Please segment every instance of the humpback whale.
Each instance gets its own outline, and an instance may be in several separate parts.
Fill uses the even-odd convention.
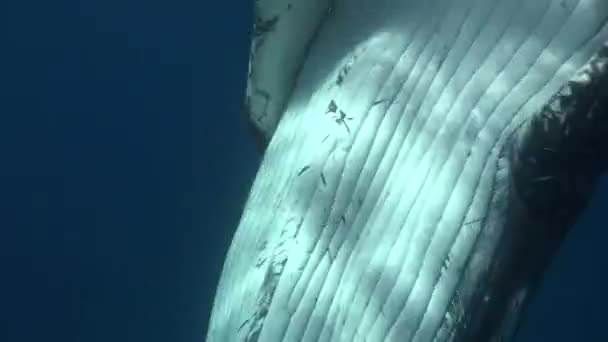
[[[596,0],[257,0],[245,105],[251,123],[265,145],[264,155],[224,264],[217,289],[207,337],[207,342],[378,341],[458,342],[511,340],[529,300],[562,240],[588,202],[608,163],[608,1]]]

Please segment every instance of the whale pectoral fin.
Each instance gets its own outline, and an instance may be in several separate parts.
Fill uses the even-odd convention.
[[[272,135],[289,96],[294,86],[297,75],[305,58],[308,45],[312,39],[331,7],[332,0],[294,0],[290,1],[274,0],[260,0],[255,2],[255,19],[250,56],[249,68],[245,104],[246,113],[259,138],[267,142]]]
[[[537,287],[548,264],[552,259],[564,238],[588,203],[601,175],[607,171],[608,161],[608,43],[604,43],[598,51],[533,114],[512,131],[502,153],[505,157],[509,178],[504,181],[508,188],[501,202],[505,204],[504,213],[500,219],[507,231],[500,239],[500,245],[493,250],[492,269],[486,276],[487,286],[485,291],[493,291],[489,301],[478,297],[473,306],[476,312],[471,321],[471,329],[462,329],[456,341],[495,341],[510,340],[516,334],[522,313]]]
[[[513,177],[518,196],[526,208],[529,214],[543,220],[550,218],[556,222],[567,221],[572,222],[584,208],[594,189],[600,175],[606,171],[608,164],[608,45],[606,42],[600,49],[558,92],[554,94],[544,106],[515,132],[511,153]]]

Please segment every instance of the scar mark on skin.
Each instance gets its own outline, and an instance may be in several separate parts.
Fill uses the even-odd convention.
[[[260,243],[258,247],[258,250],[262,251],[263,250],[267,247],[267,245],[268,241],[266,240],[265,240],[261,242]]]
[[[386,99],[381,99],[383,100],[378,100],[373,102],[372,105],[372,107],[382,103],[384,102],[388,102],[390,100]]]
[[[263,266],[267,259],[268,258],[262,258],[258,260],[255,266],[257,268],[261,268],[259,267]]]
[[[340,86],[343,82],[345,78],[348,74],[350,70],[352,65],[352,61],[350,61],[350,62],[343,66],[339,72],[335,82],[336,85]]]
[[[269,93],[263,90],[254,87],[253,91],[254,91],[256,96],[260,96],[262,97],[264,101],[264,105],[262,110],[262,114],[258,116],[250,115],[253,118],[251,119],[255,121],[259,124],[262,124],[266,117],[268,113],[268,108],[270,101],[271,97]],[[248,96],[246,104],[247,108],[251,108],[251,98],[249,97]],[[258,113],[254,113],[252,114],[256,114]]]
[[[327,12],[326,15],[329,16],[333,14],[334,10],[334,4],[332,3],[329,4],[331,5],[327,8]]]
[[[344,124],[343,122],[344,126],[349,134],[351,133],[349,126],[344,122]]]
[[[337,85],[341,85],[343,81],[344,77],[342,74],[343,73],[340,73],[337,78],[336,83]]]
[[[464,223],[463,226],[466,226],[471,225],[475,223],[481,222],[484,218],[484,217],[476,219],[475,219]]]
[[[310,168],[310,166],[306,166],[302,168],[302,170],[301,168],[297,174],[297,176],[300,176]]]
[[[451,262],[451,258],[449,254],[448,254],[444,260],[443,259],[442,266],[442,272],[445,272],[450,266]]]
[[[249,321],[249,319],[246,319],[239,327],[237,331],[240,331]]]
[[[326,252],[330,260],[330,262],[334,262],[332,261],[336,258],[335,257],[332,253],[330,247],[327,247],[326,250]]]
[[[269,32],[273,31],[279,18],[277,14],[269,19],[265,20],[258,17],[255,22],[254,29],[254,35],[257,37]]]

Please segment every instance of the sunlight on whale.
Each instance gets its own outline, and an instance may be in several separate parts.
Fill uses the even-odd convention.
[[[607,163],[608,121],[608,3],[603,0],[261,0],[257,1],[246,100],[250,120],[268,145],[226,259],[216,295],[206,341],[289,341],[508,341],[513,337],[525,305],[565,234],[585,207]]]

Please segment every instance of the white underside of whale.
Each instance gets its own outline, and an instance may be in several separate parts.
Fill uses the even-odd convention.
[[[506,228],[502,223],[504,193],[509,179],[501,152],[508,135],[542,105],[608,38],[608,3],[603,0],[426,0],[338,0],[313,40],[266,151],[228,255],[218,288],[207,340],[211,342],[240,341],[371,341],[451,341],[456,325],[462,324],[459,307],[468,301],[467,284],[476,284],[490,266],[492,251]],[[513,300],[514,306],[527,295],[527,286]]]

